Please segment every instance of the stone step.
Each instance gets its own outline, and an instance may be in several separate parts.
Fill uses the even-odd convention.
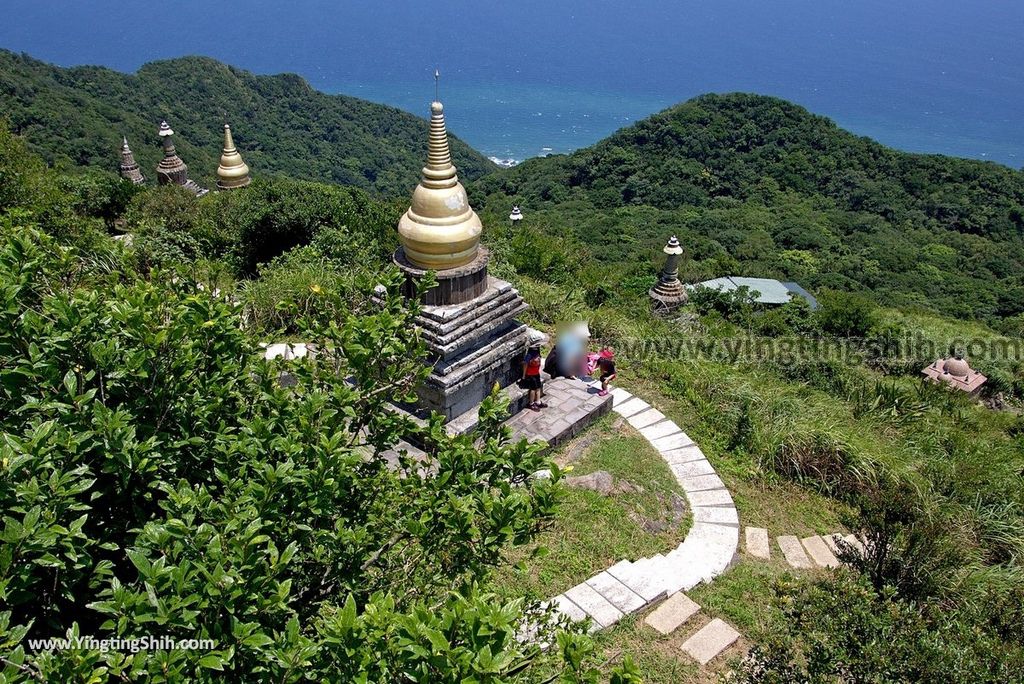
[[[706,458],[698,446],[694,444],[661,452],[662,458],[670,465],[683,464],[696,461],[706,461]]]
[[[765,560],[770,560],[770,546],[768,533],[765,528],[747,526],[745,531],[746,533],[746,551],[748,555]]]
[[[663,635],[669,635],[699,611],[700,607],[681,591],[671,595],[654,610],[646,616],[644,622]]]
[[[665,414],[653,408],[649,408],[627,418],[627,422],[638,430],[649,425],[665,420]]]
[[[693,522],[704,522],[720,524],[739,525],[738,513],[735,508],[731,507],[715,506],[697,506],[692,509]]]
[[[787,535],[777,537],[777,542],[786,560],[791,567],[798,569],[808,569],[814,567],[804,550],[797,536]]]
[[[593,588],[584,582],[565,592],[565,596],[592,618],[599,627],[606,628],[616,623],[623,617],[623,613]]]
[[[671,470],[676,477],[680,479],[698,476],[716,474],[712,465],[704,458],[680,463],[670,463]]]
[[[658,570],[657,578],[661,585],[668,594],[689,590],[706,581],[710,580],[718,571],[717,566],[721,565],[721,554],[715,555],[714,551],[705,553],[698,550],[695,543],[685,548],[681,546],[679,550],[668,555],[665,561]]]
[[[670,420],[665,420],[649,425],[639,430],[643,437],[650,442],[681,432],[680,428],[676,424]]]
[[[862,555],[864,554],[865,550],[864,543],[853,534],[850,534],[843,537],[844,542],[845,541]]]
[[[587,580],[586,583],[600,594],[613,605],[625,614],[630,614],[646,606],[648,602],[606,571]]]
[[[660,578],[662,585],[670,593],[683,590],[688,590],[703,582],[709,581],[726,570],[733,562],[738,542],[738,527],[696,522],[682,544],[667,555],[655,570]]]
[[[681,432],[657,439],[651,442],[652,445],[658,452],[663,454],[670,451],[693,445],[693,441],[683,432]]]
[[[682,644],[681,649],[702,665],[705,665],[734,643],[740,636],[739,632],[717,617],[693,635]]]
[[[617,579],[631,591],[642,598],[649,604],[663,598],[667,595],[660,578],[656,573],[652,573],[652,568],[658,567],[659,558],[650,558],[628,563],[621,562],[614,565],[605,572]]]
[[[582,621],[588,617],[585,611],[565,596],[560,594],[552,599],[556,610],[570,619],[575,622]]]
[[[628,418],[629,417],[640,412],[651,408],[648,403],[636,397],[630,399],[615,407],[615,411],[624,417]]]
[[[841,550],[839,542],[843,539],[843,535],[838,533],[832,533],[834,534],[822,535],[822,540],[827,544],[834,554],[839,555]]]
[[[805,550],[810,558],[820,567],[833,568],[838,568],[841,564],[821,536],[810,536],[801,540]]]
[[[691,492],[686,492],[687,498],[691,506],[727,506],[734,507],[733,499],[726,488],[715,489]]]
[[[725,488],[724,484],[717,474],[707,474],[679,479],[679,481],[685,492],[698,492]]]
[[[625,390],[620,388],[612,388],[611,393],[613,400],[613,405],[616,407],[628,400],[632,398],[631,394]]]

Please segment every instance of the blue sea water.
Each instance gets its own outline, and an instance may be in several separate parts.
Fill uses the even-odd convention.
[[[192,54],[205,54],[259,73],[298,72],[319,89],[356,95],[425,115],[433,92],[433,69],[442,69],[441,91],[452,130],[488,156],[517,159],[583,147],[648,114],[705,92],[747,91],[780,96],[835,119],[841,126],[899,148],[995,160],[1018,168],[1024,165],[1024,3],[1019,0],[613,0],[519,0],[510,3],[461,0],[292,0],[179,0],[173,3],[114,0],[0,0],[0,46],[63,65],[101,64],[129,72],[149,60]]]

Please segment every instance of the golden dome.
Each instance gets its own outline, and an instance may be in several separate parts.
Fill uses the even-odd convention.
[[[247,186],[251,181],[249,174],[249,168],[242,159],[234,144],[230,126],[225,123],[224,128],[224,145],[217,172],[218,180],[217,185],[220,190],[229,190]]]
[[[413,265],[430,270],[442,270],[462,266],[472,261],[477,256],[482,225],[478,217],[469,204],[467,195],[457,176],[456,169],[452,163],[442,104],[436,101],[431,104],[431,115],[427,165],[422,170],[421,181],[413,193],[411,206],[400,220],[398,229],[406,257]]]

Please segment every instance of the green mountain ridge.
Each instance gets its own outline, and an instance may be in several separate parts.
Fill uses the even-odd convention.
[[[185,57],[148,63],[131,75],[95,66],[63,68],[0,49],[0,107],[12,131],[25,137],[31,148],[49,163],[117,169],[121,136],[126,135],[144,174],[152,180],[161,153],[156,131],[161,120],[165,118],[176,132],[175,142],[194,179],[211,185],[220,156],[223,122],[231,123],[239,149],[255,174],[280,174],[302,179],[341,183],[388,195],[404,195],[416,184],[426,152],[427,122],[402,110],[352,97],[319,93],[297,74],[257,75],[205,57]],[[490,161],[453,136],[451,149],[462,176],[470,180],[496,168]]]
[[[766,276],[797,280],[809,287],[869,291],[892,304],[975,318],[1012,316],[1024,310],[1024,173],[995,163],[901,152],[845,131],[829,120],[778,98],[738,93],[702,96],[649,117],[592,146],[571,154],[530,160],[514,168],[485,176],[474,185],[476,197],[485,197],[486,211],[497,217],[518,201],[543,231],[576,240],[607,265],[650,271],[651,261],[670,234],[677,233],[689,253],[683,276],[692,281],[724,275]]]

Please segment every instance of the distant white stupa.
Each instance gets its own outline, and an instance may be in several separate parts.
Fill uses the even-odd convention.
[[[523,219],[523,215],[520,209],[519,205],[514,205],[511,212],[509,216],[509,220],[515,225]]]

